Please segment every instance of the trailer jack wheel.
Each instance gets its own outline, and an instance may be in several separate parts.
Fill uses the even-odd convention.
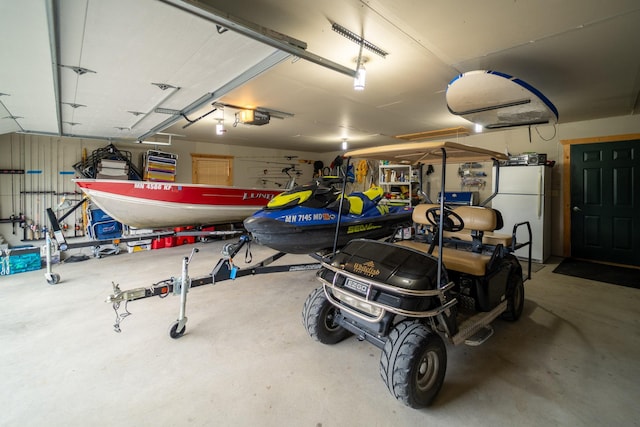
[[[51,285],[55,285],[59,283],[60,281],[60,275],[56,273],[50,273],[45,274],[46,281]]]
[[[184,333],[186,330],[186,326],[184,323],[182,326],[180,330],[179,331],[180,326],[180,322],[176,321],[171,327],[169,333],[170,337],[174,339],[180,338]]]

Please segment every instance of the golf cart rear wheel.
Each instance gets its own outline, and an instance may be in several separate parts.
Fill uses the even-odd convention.
[[[322,287],[314,290],[308,297],[304,304],[302,314],[304,326],[311,337],[324,344],[335,344],[349,337],[351,333],[335,322],[335,316],[338,310],[327,300]]]
[[[509,321],[517,321],[520,317],[522,313],[524,304],[524,290],[522,272],[520,268],[517,268],[512,271],[509,276],[506,295],[507,301],[507,310],[501,315],[502,319]]]
[[[383,349],[380,362],[380,373],[391,394],[406,405],[413,408],[422,408],[430,405],[438,393],[444,381],[447,363],[446,348],[442,338],[422,324],[414,321],[404,321],[397,324],[391,331]]]

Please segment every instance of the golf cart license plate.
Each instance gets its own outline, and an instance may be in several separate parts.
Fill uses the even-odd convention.
[[[344,287],[354,291],[359,294],[362,295],[366,295],[368,291],[369,287],[370,286],[366,284],[349,278],[345,281]]]

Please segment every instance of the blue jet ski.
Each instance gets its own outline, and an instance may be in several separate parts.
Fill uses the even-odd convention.
[[[299,254],[313,253],[333,248],[340,205],[340,191],[321,182],[315,182],[297,187],[274,197],[265,208],[244,220],[244,226],[258,243],[281,252]],[[356,192],[346,196],[342,203],[342,212],[338,235],[337,246],[342,247],[352,239],[359,238],[378,239],[391,236],[400,228],[412,225],[412,208],[406,205],[398,206],[382,203],[383,189],[375,186],[364,192]]]

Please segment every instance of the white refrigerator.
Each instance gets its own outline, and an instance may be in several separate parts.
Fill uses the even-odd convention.
[[[531,224],[532,238],[532,261],[542,263],[546,261],[550,254],[551,246],[551,205],[550,201],[551,187],[551,167],[541,166],[500,166],[498,194],[491,200],[491,206],[501,212],[504,223],[503,228],[497,232],[503,234],[511,234],[514,224],[527,221]],[[520,226],[516,235],[518,242],[525,242],[529,239],[526,226]],[[516,256],[523,259],[528,257],[528,247],[524,247],[516,251]],[[493,174],[493,187],[495,190],[496,171],[494,167]]]

